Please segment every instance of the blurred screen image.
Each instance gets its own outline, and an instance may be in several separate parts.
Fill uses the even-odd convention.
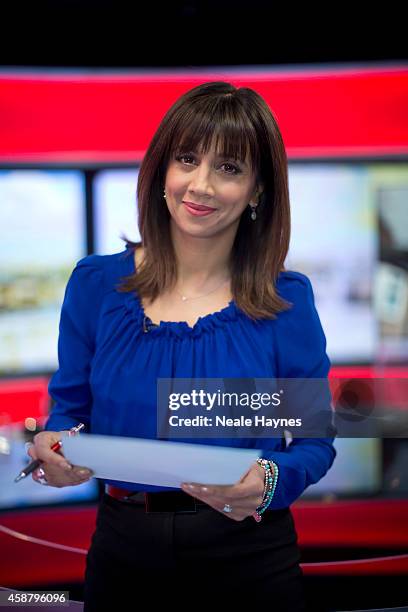
[[[0,251],[0,375],[14,375],[55,370],[58,362],[57,349],[59,315],[66,284],[75,261],[86,254],[85,180],[82,171],[26,170],[11,170],[0,170],[0,226],[8,230],[2,233]]]

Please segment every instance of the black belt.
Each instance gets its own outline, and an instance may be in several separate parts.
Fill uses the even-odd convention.
[[[134,491],[108,485],[105,490],[108,496],[126,504],[143,505],[146,513],[164,512],[183,513],[193,513],[197,512],[198,507],[210,507],[206,504],[182,491],[170,491],[150,493],[141,491]]]

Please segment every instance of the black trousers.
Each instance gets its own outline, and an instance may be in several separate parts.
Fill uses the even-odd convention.
[[[289,509],[267,511],[259,524],[251,516],[242,521],[235,521],[208,506],[200,506],[196,513],[146,513],[143,506],[124,503],[104,494],[99,506],[96,527],[86,561],[84,596],[84,612],[99,612],[106,609],[123,610],[137,610],[142,599],[154,606],[158,604],[174,605],[178,610],[188,610],[205,605],[213,607],[222,604],[261,606],[273,612],[305,612],[303,574],[299,565],[300,555],[293,518]]]

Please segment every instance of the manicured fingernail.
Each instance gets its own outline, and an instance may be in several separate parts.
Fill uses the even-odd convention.
[[[82,469],[78,471],[78,474],[82,476],[88,475],[89,476],[91,475],[90,471],[85,469]]]
[[[186,484],[182,485],[186,488],[187,488],[191,490],[193,490],[195,488],[194,485],[190,484]]]

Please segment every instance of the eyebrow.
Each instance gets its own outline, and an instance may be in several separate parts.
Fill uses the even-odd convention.
[[[239,163],[247,168],[250,166],[247,163],[240,159],[235,160],[235,158],[220,154],[218,154],[214,157],[218,160],[222,159],[234,161],[237,163]],[[178,149],[178,153],[182,152],[186,154],[190,154],[199,155],[198,151],[190,150]]]

